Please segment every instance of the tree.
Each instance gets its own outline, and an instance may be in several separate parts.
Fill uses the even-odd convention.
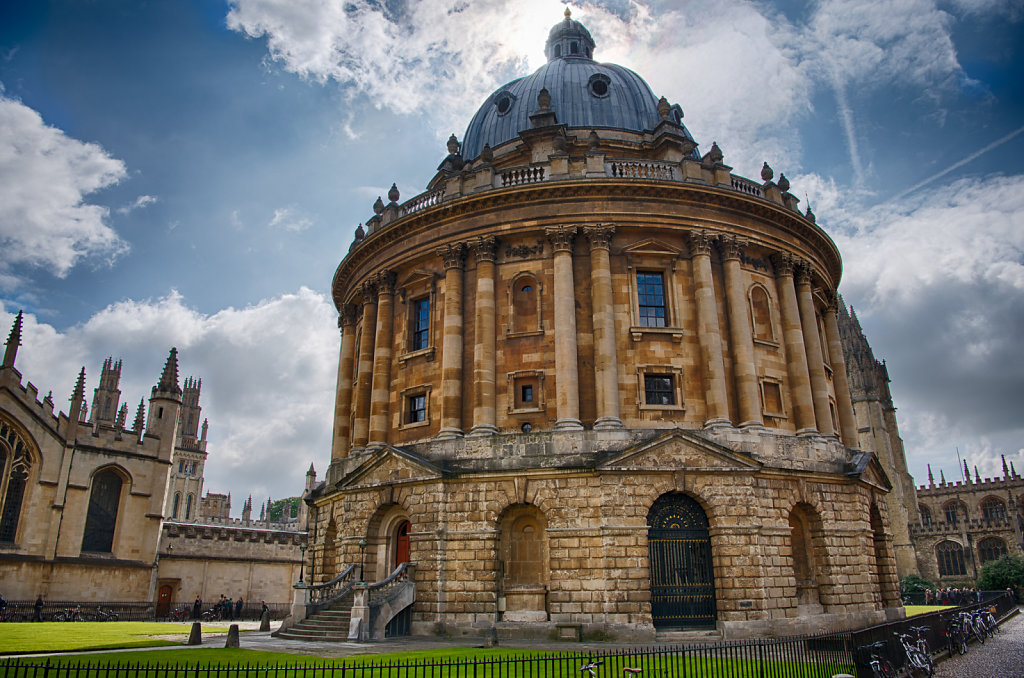
[[[986,563],[982,568],[977,584],[978,588],[982,590],[1004,590],[1008,588],[1013,588],[1017,590],[1024,588],[1024,556],[1018,555],[1005,555],[997,559]]]
[[[271,522],[278,522],[297,517],[300,497],[290,497],[284,499],[276,500],[271,502],[269,513],[267,520]]]
[[[915,574],[910,574],[900,580],[900,590],[901,594],[921,593],[928,589],[935,589],[935,585],[931,582]]]

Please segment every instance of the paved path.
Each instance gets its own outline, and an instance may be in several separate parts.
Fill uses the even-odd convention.
[[[967,653],[944,661],[936,667],[935,678],[1024,678],[1024,614],[1019,614],[1000,626],[1000,632],[981,645],[976,642],[970,644]]]

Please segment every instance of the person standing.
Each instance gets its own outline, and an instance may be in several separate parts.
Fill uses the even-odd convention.
[[[196,620],[200,618],[201,613],[202,603],[201,596],[197,595],[194,603],[192,609],[192,618]]]
[[[43,621],[42,615],[42,611],[44,606],[44,602],[41,593],[37,598],[34,605],[34,612],[33,621]]]
[[[244,603],[244,599],[240,596],[238,600],[237,600],[235,604],[234,617],[236,619],[241,619],[241,615]]]

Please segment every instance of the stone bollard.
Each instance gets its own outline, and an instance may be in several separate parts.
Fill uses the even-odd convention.
[[[270,618],[269,611],[264,611],[261,616],[259,631],[264,632],[270,631]]]
[[[485,630],[484,645],[485,648],[492,648],[498,646],[498,632],[496,627],[492,626]]]
[[[231,624],[228,633],[225,648],[239,648],[239,628],[237,624]]]
[[[201,645],[202,640],[201,637],[201,623],[195,620],[192,624],[187,645],[191,646],[196,645]]]

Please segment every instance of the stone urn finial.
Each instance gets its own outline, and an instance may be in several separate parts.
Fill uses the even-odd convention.
[[[449,153],[453,155],[459,153],[460,144],[454,132],[449,138],[447,142],[447,149]]]
[[[384,204],[381,197],[379,195],[373,206],[373,210],[375,214],[380,215],[384,210]]]
[[[388,197],[390,202],[394,203],[398,201],[400,196],[399,189],[398,191],[397,186],[394,182],[392,186],[388,192]]]
[[[712,146],[708,154],[709,159],[716,164],[722,163],[724,158],[724,154],[718,145],[717,142],[713,142]]]
[[[490,147],[489,143],[485,143],[484,147],[482,148],[480,158],[485,163],[489,163],[493,162],[494,157],[492,148]]]
[[[765,161],[761,170],[761,177],[764,182],[770,182],[774,176],[774,172],[767,162]]]
[[[591,131],[588,137],[588,148],[591,150],[595,150],[598,148],[600,141],[599,137],[595,130],[591,130]]]
[[[541,110],[545,110],[549,109],[551,102],[551,97],[549,92],[546,88],[542,88],[538,94],[537,99],[538,106]]]
[[[784,173],[782,173],[779,180],[778,185],[779,189],[783,192],[788,192],[790,188],[790,181],[786,178]]]
[[[664,119],[664,118],[668,118],[671,110],[671,107],[666,97],[662,96],[658,102],[657,109],[660,117]]]

